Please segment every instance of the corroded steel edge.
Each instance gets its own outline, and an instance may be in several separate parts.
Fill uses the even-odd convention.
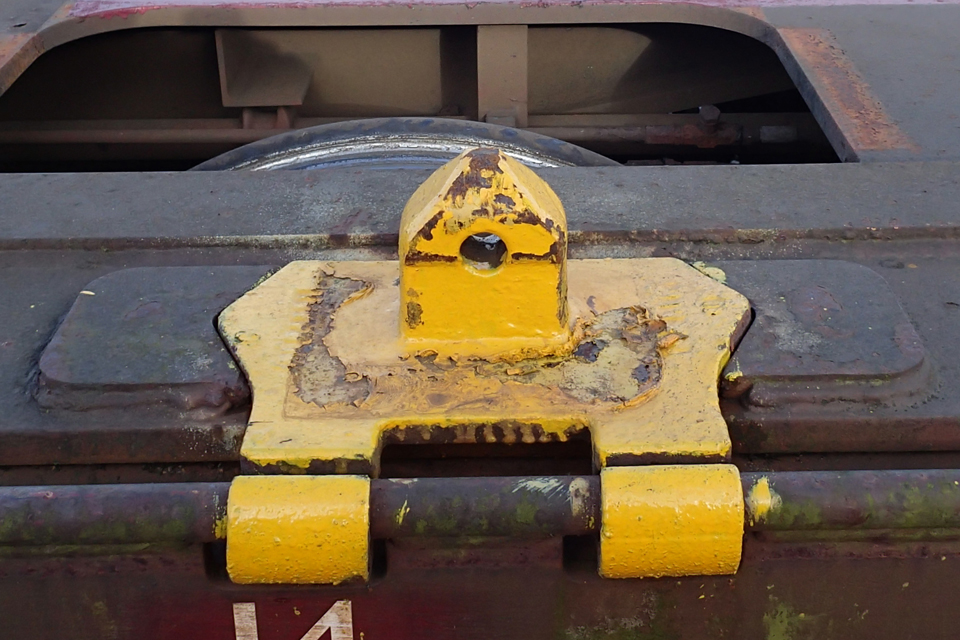
[[[838,145],[839,140],[831,139],[835,146],[842,146],[847,160],[858,159],[860,152],[903,149],[916,152],[921,148],[899,127],[874,94],[851,60],[845,54],[829,30],[810,28],[782,28],[779,33],[789,51],[800,66],[800,74],[794,74],[794,79],[809,102],[820,102],[809,105],[820,124],[828,129],[827,134],[831,138],[828,124],[832,124],[843,138],[842,144]],[[803,91],[803,83],[810,83],[812,93]]]

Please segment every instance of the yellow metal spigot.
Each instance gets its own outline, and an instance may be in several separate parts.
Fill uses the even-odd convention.
[[[401,331],[410,352],[434,351],[441,355],[487,356],[512,352],[514,359],[558,352],[570,346],[571,335],[567,304],[566,253],[567,246],[566,217],[561,202],[547,184],[527,167],[494,149],[474,149],[453,160],[424,182],[411,197],[401,217],[399,250],[401,267],[400,288]]]

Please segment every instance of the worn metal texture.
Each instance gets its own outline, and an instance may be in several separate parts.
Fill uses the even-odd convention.
[[[809,407],[815,421],[830,413],[840,414],[866,402],[865,411],[874,411],[880,406],[914,405],[936,390],[922,345],[917,344],[917,336],[904,340],[912,329],[893,292],[875,271],[845,261],[726,261],[713,263],[724,272],[729,284],[750,297],[756,318],[725,372],[721,393],[726,399],[725,416],[736,425],[757,420],[761,426],[776,417],[777,409]],[[98,332],[85,326],[79,345],[65,339],[59,348],[86,356],[85,366],[97,372],[120,368],[131,391],[123,392],[103,381],[85,380],[83,389],[97,397],[107,388],[120,395],[100,403],[120,406],[138,398],[142,402],[159,401],[182,380],[175,370],[150,365],[172,349],[175,353],[195,344],[197,327],[211,331],[216,311],[231,300],[219,294],[220,285],[202,293],[192,280],[182,278],[186,270],[158,268],[115,273],[107,280],[114,283],[135,276],[139,280],[167,283],[165,311],[171,318],[194,317],[194,324],[179,322],[163,327],[159,351],[145,346],[113,360],[102,357],[111,344],[103,338],[115,332]],[[251,287],[264,268],[210,267],[197,270],[219,283],[237,281]],[[98,299],[104,316],[121,318],[138,298],[137,288],[121,288],[113,300]],[[138,354],[144,350],[150,357],[143,359]]]
[[[438,537],[508,537],[512,539],[562,535],[583,535],[598,531],[600,519],[600,489],[598,476],[556,476],[550,477],[429,478],[374,480],[371,485],[371,534],[373,538],[386,539],[415,536]]]
[[[14,640],[36,639],[38,629],[47,636],[67,634],[80,640],[104,638],[235,640],[233,603],[254,604],[259,637],[265,640],[298,640],[339,601],[351,602],[353,638],[391,638],[488,639],[494,624],[497,637],[530,639],[631,637],[682,640],[729,636],[751,640],[816,637],[828,640],[908,637],[949,638],[960,618],[956,612],[957,596],[943,585],[950,584],[960,564],[956,555],[935,547],[928,558],[861,560],[837,554],[810,557],[810,546],[781,545],[784,555],[773,555],[770,546],[750,542],[745,547],[744,564],[737,576],[624,581],[603,581],[589,567],[529,566],[516,570],[464,566],[400,569],[400,564],[424,563],[439,554],[389,546],[386,575],[367,586],[319,587],[248,587],[232,585],[207,572],[197,547],[178,552],[142,550],[123,556],[78,557],[68,563],[52,558],[6,558],[0,581],[5,593],[20,596],[1,600],[0,611],[8,622],[5,636]],[[55,579],[60,598],[41,604]]]
[[[953,592],[938,590],[958,568],[956,556],[870,562],[839,557],[819,559],[755,557],[734,577],[605,582],[585,570],[565,573],[556,568],[525,568],[521,578],[496,569],[444,568],[400,572],[369,587],[314,588],[268,587],[238,587],[208,578],[195,548],[181,553],[140,551],[127,557],[75,558],[72,573],[53,559],[5,560],[4,586],[12,591],[15,579],[26,602],[17,607],[6,597],[2,605],[10,639],[34,638],[37,627],[50,635],[66,632],[81,640],[101,638],[111,632],[115,638],[182,638],[235,639],[232,603],[254,603],[260,638],[267,640],[299,640],[338,600],[352,603],[352,637],[430,638],[489,638],[492,621],[496,621],[498,638],[602,638],[612,635],[689,639],[730,635],[747,640],[771,638],[771,632],[826,639],[904,637],[946,638],[957,619]],[[63,598],[41,607],[36,601],[46,593],[44,581],[55,575]],[[27,573],[29,567],[41,570],[45,578]],[[746,553],[764,553],[751,544]],[[396,565],[402,552],[391,549]],[[143,580],[147,572],[155,572],[155,579]]]
[[[951,469],[922,471],[867,471],[747,473],[741,475],[746,500],[748,525],[754,530],[779,531],[834,531],[839,535],[865,530],[914,530],[913,537],[923,537],[923,530],[931,530],[927,535],[952,530],[951,537],[956,538],[960,533],[956,530],[960,519],[960,470]]]
[[[98,488],[98,496],[137,495],[136,501],[84,501],[98,512],[110,534],[91,537],[75,528],[79,520],[90,531],[98,526],[79,510],[50,510],[61,499],[74,500],[77,489],[93,494],[92,487],[2,489],[0,503],[7,509],[15,491],[21,494],[14,507],[39,506],[25,530],[43,534],[17,537],[19,523],[3,529],[4,543],[20,540],[20,547],[2,546],[0,611],[7,622],[5,636],[13,639],[68,635],[75,638],[236,638],[232,603],[254,603],[260,638],[298,639],[339,600],[353,604],[353,636],[386,637],[487,638],[494,620],[499,638],[598,638],[621,632],[651,632],[656,637],[696,639],[721,634],[770,640],[772,633],[791,632],[798,638],[950,638],[955,624],[950,588],[960,557],[955,540],[934,535],[958,524],[957,470],[743,475],[754,532],[745,539],[742,565],[735,576],[608,582],[597,577],[592,539],[566,546],[563,555],[543,553],[535,543],[519,538],[491,547],[465,537],[459,545],[444,546],[427,537],[424,544],[388,543],[369,585],[332,587],[246,587],[224,581],[223,547],[180,546],[182,540],[209,539],[211,527],[195,538],[190,534],[159,537],[176,545],[116,544],[114,519],[129,522],[135,512],[140,522],[151,521],[148,505],[161,507],[152,513],[169,515],[172,502],[196,506],[203,495],[202,514],[223,495],[225,484],[199,486],[199,492],[179,493],[183,486],[165,488],[158,502],[155,486]],[[395,515],[407,500],[413,514],[422,485],[381,480],[389,496],[390,509],[371,508],[372,527],[384,534],[417,535],[416,527],[403,533]],[[454,493],[437,480],[428,494],[447,498],[426,501],[423,508],[441,521],[464,512]],[[764,519],[758,518],[756,487],[766,479],[770,497]],[[61,536],[80,536],[92,544],[34,547],[35,543],[56,544]],[[863,541],[845,540],[841,533],[859,529]],[[554,504],[542,491],[531,491],[526,497]],[[777,529],[801,533],[801,538],[777,538]],[[156,529],[127,529],[146,533],[145,539],[157,540]],[[40,606],[53,587],[59,596]],[[208,514],[197,521],[215,522]]]
[[[701,247],[752,246],[755,255],[780,256],[770,251],[798,240],[905,240],[921,238],[956,238],[960,229],[953,204],[960,198],[959,164],[949,162],[822,165],[635,167],[544,169],[537,170],[565,204],[572,243],[698,243]],[[396,247],[399,218],[405,202],[430,172],[328,170],[321,177],[307,172],[92,174],[0,174],[0,192],[8,206],[24,215],[0,217],[0,248],[137,248],[210,247],[314,249],[379,245]],[[58,213],[71,210],[69,219]]]
[[[226,306],[270,272],[271,267],[240,267],[227,270],[203,267],[184,267],[164,269],[129,269],[110,274],[86,284],[40,357],[36,398],[44,409],[83,411],[95,408],[171,404],[175,415],[182,411],[217,416],[249,403],[249,388],[216,332],[213,319]]]
[[[952,53],[955,33],[960,23],[960,7],[942,5],[925,7],[877,6],[868,9],[852,6],[816,7],[773,7],[764,10],[766,18],[777,25],[784,41],[804,70],[805,77],[799,84],[816,115],[818,103],[822,103],[830,114],[818,120],[826,128],[833,120],[842,132],[854,156],[863,162],[909,158],[923,159],[954,158],[960,148],[960,129],[956,124],[957,112],[949,97],[960,91],[960,63]]]
[[[746,531],[768,534],[790,533],[793,541],[839,542],[855,540],[960,540],[960,472],[955,469],[902,470],[742,472],[739,477],[746,508]],[[515,542],[562,536],[588,536],[601,531],[601,476],[463,477],[391,479],[372,479],[369,490],[369,536],[379,540],[423,538],[428,545],[444,546],[443,539],[505,538]],[[112,545],[158,543],[187,544],[218,541],[228,534],[225,523],[229,482],[160,483],[148,482],[141,484],[7,486],[0,488],[0,515],[5,523],[0,531],[0,547],[39,547],[53,545]]]
[[[814,114],[829,132],[841,159],[848,161],[859,160],[860,154],[879,151],[906,150],[917,154],[921,148],[901,131],[852,64],[829,31],[803,28],[784,28],[778,32],[802,70],[796,76]]]
[[[755,314],[750,330],[724,372],[721,394],[726,398],[740,400],[746,410],[781,407],[792,404],[816,405],[819,413],[827,412],[831,403],[864,403],[872,405],[907,406],[918,404],[934,393],[936,386],[926,352],[915,329],[886,282],[877,272],[851,262],[822,260],[766,262],[718,262],[713,265],[724,271],[728,283],[749,298]]]

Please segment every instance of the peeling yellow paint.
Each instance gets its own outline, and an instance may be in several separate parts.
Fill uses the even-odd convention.
[[[399,510],[396,517],[397,525],[402,525],[404,519],[406,515],[411,510],[406,499],[403,504]]]
[[[711,278],[725,285],[727,281],[726,273],[721,269],[717,267],[710,266],[701,261],[695,261],[691,266]]]
[[[566,286],[566,218],[562,204],[550,187],[526,166],[495,149],[473,149],[462,154],[437,171],[418,188],[405,207],[400,223],[400,327],[409,353],[432,350],[441,355],[489,355],[515,352],[518,358],[562,352],[572,339],[567,309]],[[492,234],[501,240],[502,255],[490,254],[495,260],[479,262],[469,258],[461,249],[468,238]]]
[[[751,525],[764,522],[769,514],[779,508],[782,504],[782,499],[770,486],[768,477],[763,476],[749,490],[746,500],[747,515]]]
[[[216,539],[221,540],[226,538],[227,526],[227,521],[226,517],[222,517],[216,519],[214,523],[214,535]]]
[[[369,509],[370,479],[357,476],[333,475],[329,476],[238,476],[231,484],[228,501],[227,532],[227,569],[232,581],[243,584],[338,584],[351,578],[366,579],[368,575]]]
[[[733,574],[739,566],[743,531],[743,497],[738,470],[733,465],[665,465],[637,467],[608,467],[601,472],[601,500],[600,575],[610,578],[623,578]]]
[[[406,355],[396,318],[400,315],[399,266],[392,262],[293,262],[227,308],[220,316],[220,329],[250,380],[255,400],[241,452],[244,457],[261,465],[280,464],[307,470],[312,461],[337,461],[346,472],[348,461],[375,461],[383,432],[401,441],[422,441],[436,436],[461,442],[563,441],[578,432],[589,429],[600,466],[613,456],[654,454],[723,458],[730,453],[730,438],[718,405],[717,380],[729,357],[731,336],[745,319],[750,306],[744,297],[673,258],[616,260],[575,260],[568,263],[570,317],[587,321],[612,310],[642,307],[650,318],[662,319],[668,329],[686,336],[663,350],[659,384],[640,399],[581,401],[555,385],[527,382],[522,367],[517,375],[486,375],[487,360],[469,358],[413,357]],[[362,397],[352,401],[319,403],[304,399],[304,380],[296,378],[295,354],[309,344],[312,350],[325,349],[343,372],[328,379],[363,388]],[[330,311],[331,331],[321,338],[309,343],[311,306],[322,302],[317,282],[329,277],[354,281],[367,292]]]

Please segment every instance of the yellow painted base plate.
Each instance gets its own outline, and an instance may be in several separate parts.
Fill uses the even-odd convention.
[[[598,465],[689,459],[720,461],[729,456],[730,440],[718,406],[717,381],[735,339],[746,325],[750,306],[743,296],[676,259],[571,260],[567,262],[569,315],[574,328],[574,342],[560,354],[525,360],[492,357],[483,359],[430,352],[411,353],[400,332],[399,265],[395,262],[293,262],[232,304],[220,316],[220,331],[251,381],[254,403],[241,454],[266,472],[376,473],[378,452],[384,441],[463,443],[563,441],[590,432]]]

